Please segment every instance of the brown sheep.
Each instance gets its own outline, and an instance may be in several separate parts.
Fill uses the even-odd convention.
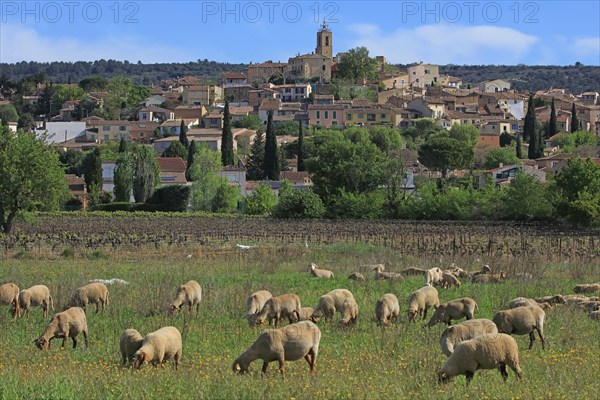
[[[55,314],[40,337],[34,341],[35,345],[41,350],[47,350],[50,346],[50,341],[54,338],[63,338],[62,348],[64,348],[69,337],[72,338],[74,349],[77,345],[77,336],[83,332],[86,349],[88,346],[88,332],[86,315],[82,308],[78,307],[72,307],[65,311]]]
[[[22,316],[26,316],[30,307],[42,307],[44,319],[48,317],[48,310],[49,306],[54,311],[53,301],[48,288],[43,285],[37,285],[28,289],[20,290],[18,298],[19,306],[22,312]]]
[[[196,308],[196,315],[200,314],[199,313],[199,309],[202,295],[202,290],[198,282],[191,280],[185,284],[180,286],[177,290],[175,298],[170,306],[169,312],[169,316],[173,316],[176,312],[180,311],[182,306],[188,305],[189,309],[189,314],[191,315],[193,306],[197,307]]]
[[[81,307],[86,313],[86,308],[88,304],[96,304],[96,313],[98,313],[101,306],[103,312],[109,303],[109,292],[106,286],[101,283],[91,283],[77,289],[72,295],[66,308],[73,307]]]
[[[430,327],[440,322],[446,323],[449,327],[451,325],[451,321],[460,319],[464,317],[468,320],[473,319],[475,311],[478,311],[478,305],[476,301],[469,297],[466,297],[458,299],[445,303],[441,304],[435,308],[434,314],[426,326]]]
[[[6,283],[1,285],[0,286],[0,305],[10,305],[12,309],[12,314],[13,320],[20,316],[20,308],[18,300],[19,289],[18,286],[13,283]]]
[[[299,297],[295,294],[285,294],[279,296],[270,298],[265,304],[262,310],[256,317],[256,324],[258,325],[262,324],[265,319],[268,319],[270,324],[277,326],[281,318],[288,318],[289,322],[293,322],[292,316],[294,315],[298,321],[300,319],[301,305]]]
[[[540,307],[534,306],[526,306],[524,307],[518,307],[513,309],[500,311],[495,314],[492,320],[496,325],[500,333],[522,335],[529,334],[530,340],[529,349],[531,349],[535,340],[535,332],[536,330],[542,343],[542,349],[545,349],[544,325],[545,317],[545,313]]]
[[[376,301],[375,310],[376,318],[382,327],[386,327],[393,321],[397,322],[397,319],[400,312],[399,302],[396,296],[391,293],[387,293],[389,294],[385,294]]]

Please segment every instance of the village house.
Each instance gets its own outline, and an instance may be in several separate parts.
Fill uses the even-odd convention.
[[[160,122],[171,119],[175,119],[175,113],[171,110],[166,109],[154,106],[147,106],[147,107],[140,109],[138,113],[138,120],[141,121],[160,121]]]
[[[228,73],[223,73],[222,84],[223,88],[241,85],[247,85],[248,81],[247,80],[246,75],[240,72],[236,72],[230,73],[232,72]]]
[[[432,86],[438,82],[439,78],[439,66],[437,65],[420,63],[420,64],[407,68],[408,75],[409,79],[409,85],[417,87],[425,88],[427,86]]]
[[[146,122],[140,121],[135,121],[131,123],[129,129],[130,135],[130,141],[135,143],[148,144],[155,135],[159,127],[159,123],[155,121],[150,121]]]
[[[303,84],[292,84],[276,85],[271,88],[279,92],[281,101],[286,102],[298,102],[303,101],[307,99],[311,93],[311,86],[308,82]]]
[[[201,85],[197,86],[185,86],[182,93],[182,100],[186,105],[203,106],[214,105],[218,99],[219,100],[223,98],[223,90],[220,86],[214,85]]]
[[[159,128],[160,132],[160,136],[164,137],[165,136],[179,136],[182,120],[185,128],[189,130],[194,126],[199,125],[199,120],[196,118],[185,118],[183,119],[167,120],[161,124]]]
[[[203,106],[188,106],[182,105],[176,107],[174,111],[174,117],[169,119],[196,119],[200,120],[207,112],[206,108]]]
[[[478,87],[480,91],[485,93],[496,92],[501,92],[510,90],[511,85],[508,81],[500,79],[496,79],[492,80],[485,81],[480,83]]]
[[[527,174],[536,177],[541,182],[546,182],[546,172],[540,170],[537,166],[532,166],[520,164],[504,165],[500,164],[498,168],[483,171],[479,176],[475,178],[479,188],[484,188],[487,182],[488,176],[492,178],[493,182],[497,187],[509,184],[516,175],[519,170]]]
[[[185,174],[187,167],[186,161],[179,157],[157,157],[157,162],[159,167],[160,185],[184,184],[183,185],[188,184]]]
[[[283,78],[286,74],[287,63],[281,63],[279,62],[275,63],[270,60],[263,63],[255,64],[250,64],[246,71],[247,82],[251,84],[256,83],[267,83],[273,77],[279,78]]]

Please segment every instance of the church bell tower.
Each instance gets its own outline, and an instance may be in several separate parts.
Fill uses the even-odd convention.
[[[332,34],[324,20],[320,29],[317,33],[317,45],[315,53],[321,55],[325,56],[332,59]]]

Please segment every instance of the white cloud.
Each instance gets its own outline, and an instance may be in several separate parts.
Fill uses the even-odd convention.
[[[90,61],[103,59],[127,60],[134,63],[140,60],[145,63],[162,61],[166,58],[174,58],[173,62],[194,60],[194,56],[187,51],[165,46],[157,45],[155,39],[132,36],[127,37],[121,36],[104,36],[101,40],[85,41],[72,37],[57,37],[53,38],[40,35],[35,29],[9,24],[2,24],[1,28],[2,32],[0,36],[0,62],[9,63],[24,61],[38,61],[42,62],[59,61],[71,62],[80,61]]]
[[[440,24],[436,25],[424,25],[411,30],[399,29],[389,33],[383,33],[377,26],[368,24],[360,24],[349,27],[359,38],[355,41],[354,46],[364,46],[368,48],[372,56],[384,54],[391,63],[409,63],[421,60],[428,62],[440,64],[505,64],[512,65],[525,62],[539,40],[537,37],[520,32],[514,29],[494,26],[461,26]]]
[[[600,62],[600,37],[592,37],[588,38],[579,38],[574,41],[574,45],[572,51],[577,55],[582,57],[586,57],[595,58],[596,62]]]

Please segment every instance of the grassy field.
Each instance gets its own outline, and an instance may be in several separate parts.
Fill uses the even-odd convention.
[[[525,380],[517,382],[511,370],[506,384],[497,371],[479,371],[468,388],[463,376],[444,386],[437,385],[436,372],[446,359],[439,346],[442,324],[427,330],[421,321],[409,325],[403,312],[400,324],[384,332],[374,323],[374,303],[383,293],[397,294],[404,312],[409,294],[423,285],[423,277],[413,277],[397,283],[370,280],[358,284],[345,278],[361,264],[388,261],[396,271],[409,266],[429,267],[449,264],[452,260],[467,269],[479,269],[483,263],[508,271],[527,270],[535,275],[534,281],[509,280],[499,285],[473,285],[467,282],[459,289],[440,290],[440,300],[446,301],[465,296],[475,298],[481,307],[476,317],[490,318],[514,297],[571,293],[575,283],[600,281],[599,264],[545,263],[534,259],[488,260],[453,259],[447,260],[400,257],[389,249],[357,243],[341,245],[258,247],[245,251],[226,246],[185,259],[189,249],[182,248],[156,254],[132,254],[118,258],[97,253],[92,257],[22,257],[0,261],[1,282],[12,281],[22,289],[37,284],[46,284],[52,293],[56,310],[61,310],[71,291],[94,278],[121,278],[131,283],[127,286],[110,286],[110,304],[105,314],[93,314],[93,307],[87,310],[91,347],[60,350],[56,340],[49,351],[41,352],[32,342],[44,329],[47,322],[40,309],[33,309],[29,317],[12,322],[7,307],[0,308],[0,398],[53,399],[101,398],[105,399],[150,398],[285,399],[390,398],[495,399],[597,399],[600,394],[600,324],[587,318],[586,314],[563,307],[547,313],[546,332],[548,347],[544,352],[539,341],[527,352],[528,336],[517,337]],[[322,337],[317,363],[317,377],[310,377],[305,360],[288,363],[286,380],[280,379],[275,362],[264,377],[260,373],[260,360],[251,365],[251,373],[243,377],[231,372],[232,361],[255,340],[260,330],[248,327],[243,317],[246,296],[257,290],[268,289],[275,295],[291,292],[298,294],[304,306],[315,306],[321,295],[335,288],[347,288],[353,292],[360,309],[359,324],[351,329],[341,329],[338,314],[332,323],[320,322]],[[125,328],[135,328],[143,334],[171,324],[180,329],[184,339],[181,369],[144,367],[138,371],[120,367],[119,336]],[[169,320],[165,312],[177,286],[191,279],[197,280],[204,290],[200,316],[191,318],[181,315]],[[308,266],[311,261],[336,272],[336,280],[321,280],[309,277]]]

